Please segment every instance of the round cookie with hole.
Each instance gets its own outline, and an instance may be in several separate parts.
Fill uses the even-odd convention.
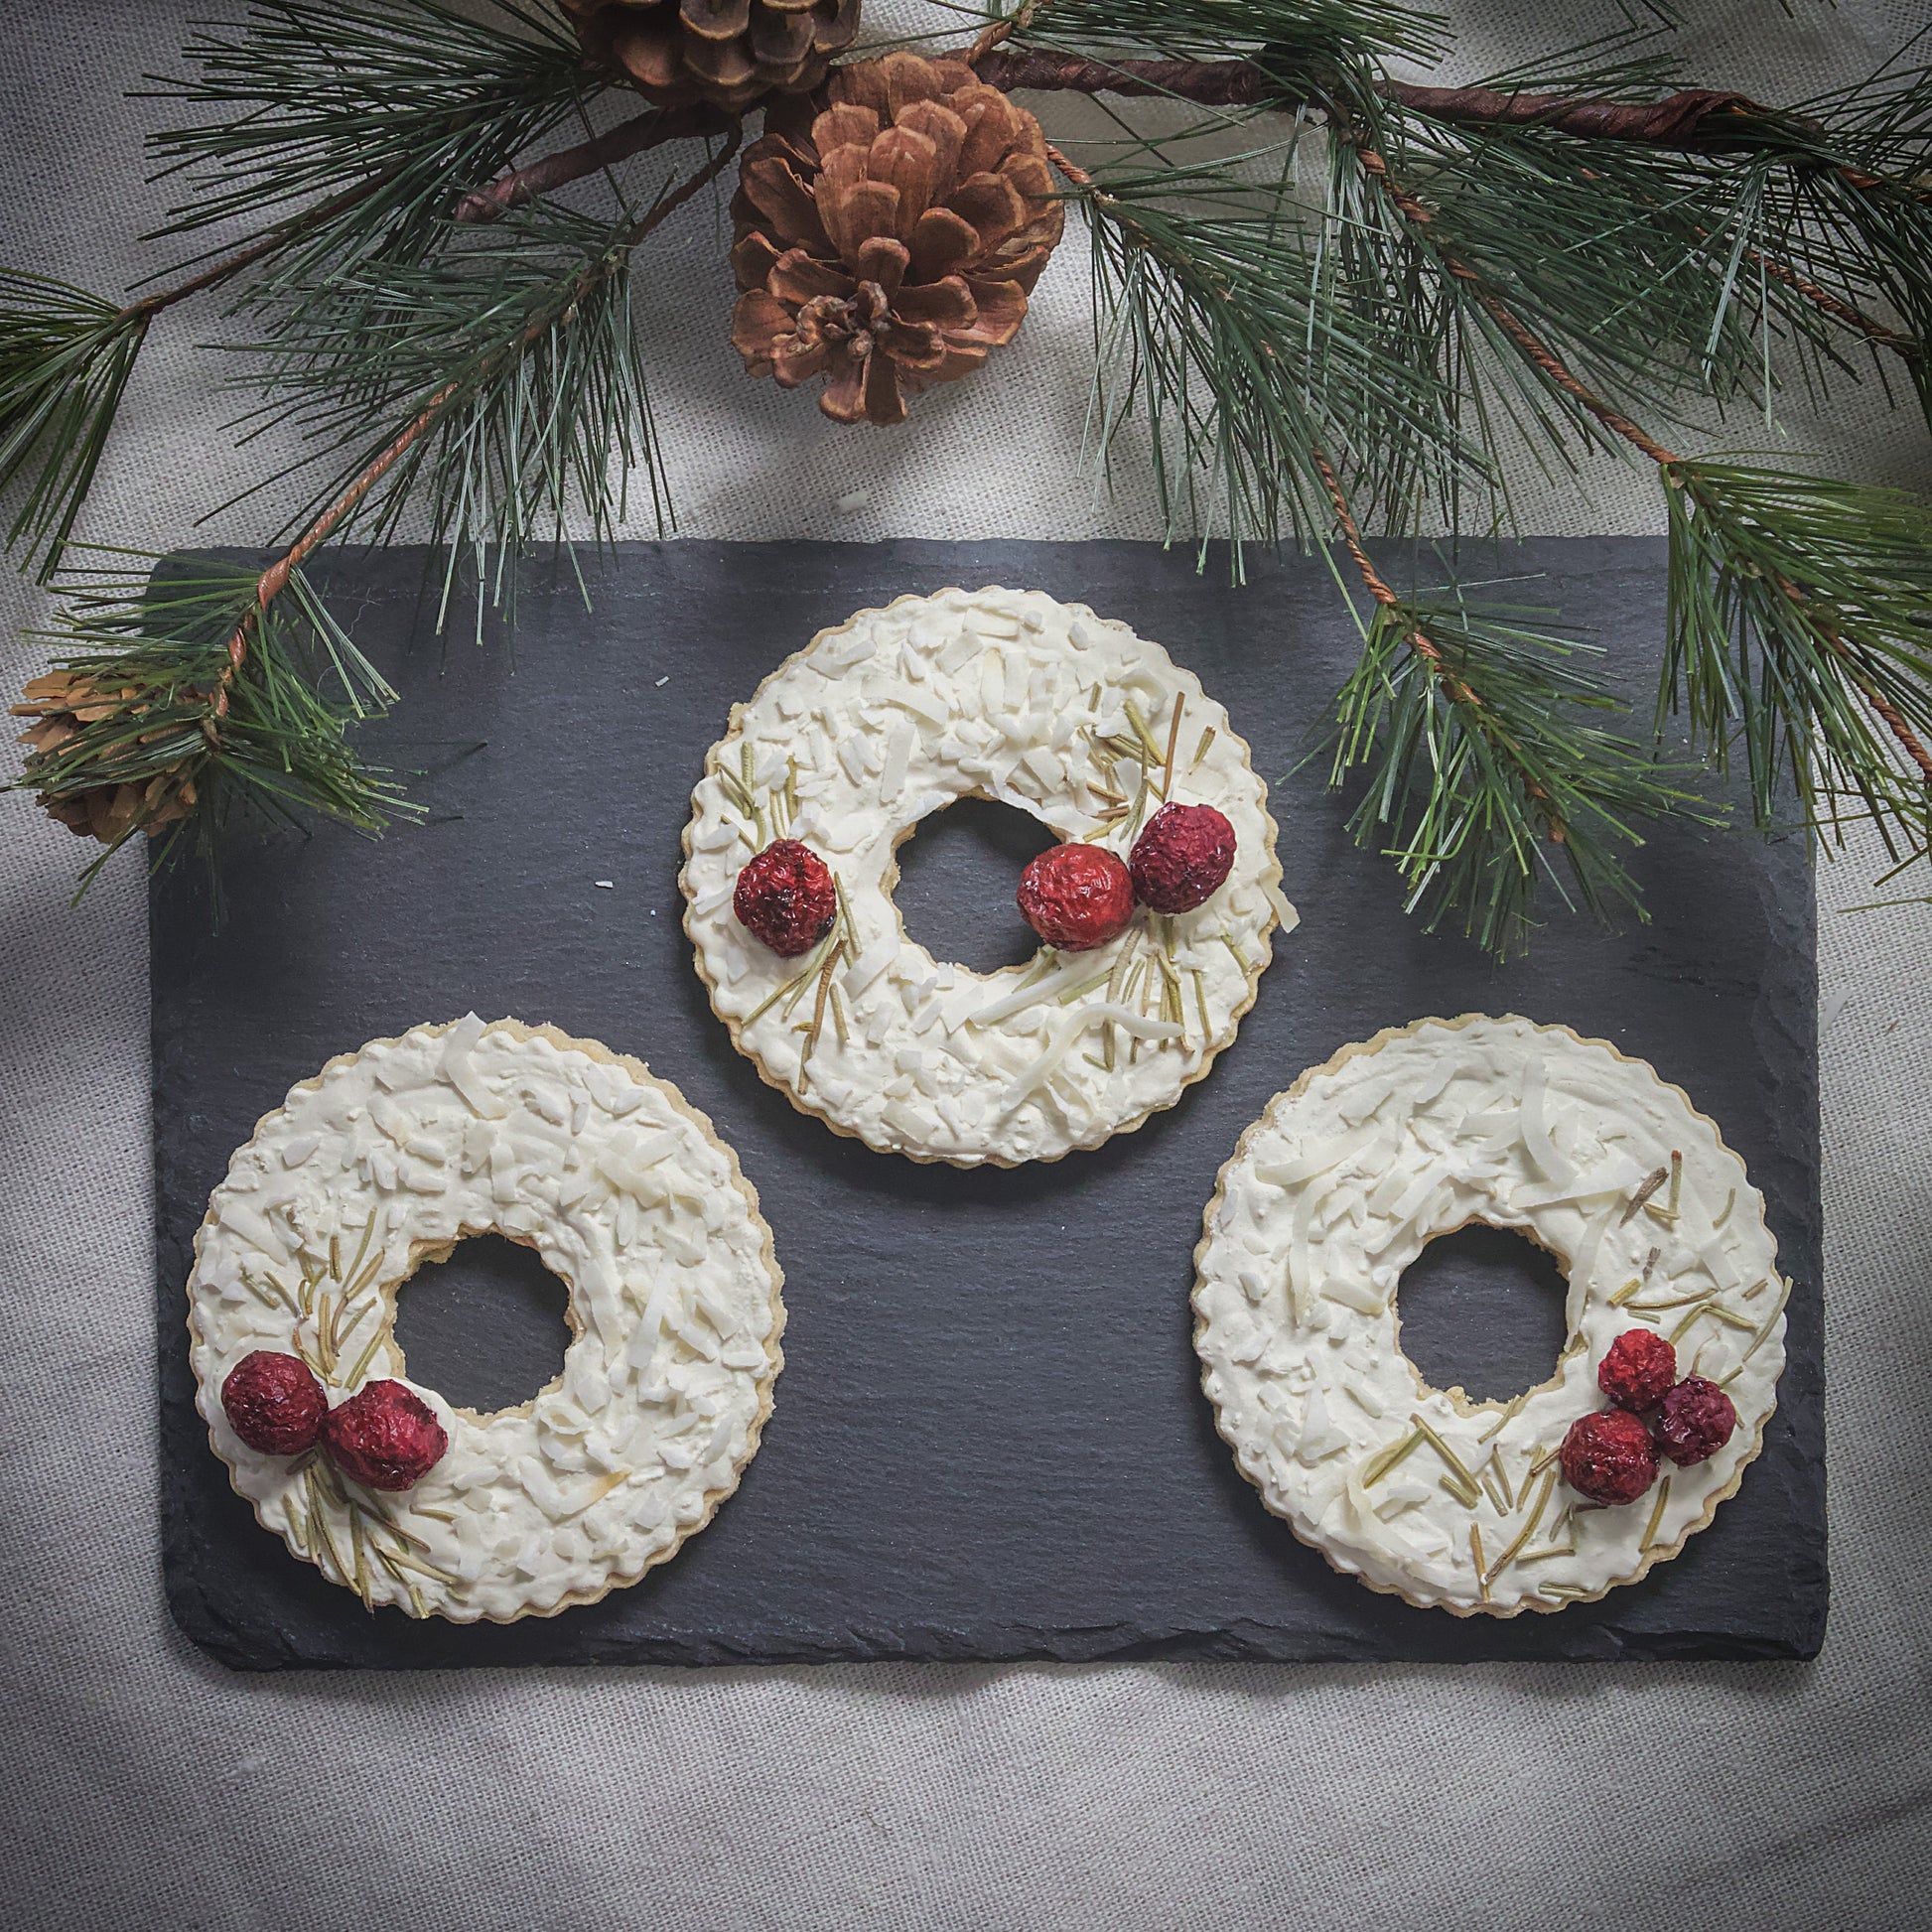
[[[707,1120],[639,1062],[548,1028],[467,1018],[370,1042],[297,1085],[232,1159],[199,1231],[188,1291],[191,1357],[211,1446],[263,1525],[366,1603],[463,1622],[551,1614],[634,1582],[708,1523],[757,1450],[781,1361],[782,1280],[755,1191]],[[571,1336],[560,1375],[527,1401],[484,1414],[456,1406],[410,1379],[395,1331],[396,1295],[417,1268],[487,1232],[530,1246],[568,1291]]]
[[[1205,1074],[1251,1005],[1278,926],[1291,928],[1265,787],[1224,711],[1165,650],[1121,622],[1035,592],[952,590],[863,612],[818,635],[732,711],[727,736],[709,752],[684,837],[685,926],[714,1009],[763,1077],[802,1110],[882,1151],[963,1167],[1054,1160],[1135,1128]],[[1040,947],[1030,962],[984,974],[933,956],[907,934],[895,901],[898,847],[927,816],[969,796],[991,799],[1038,818],[1119,902],[1103,924]],[[1167,897],[1132,867],[1166,808],[1192,808],[1226,829],[1201,892]],[[747,925],[746,880],[768,871],[774,917]]]
[[[1782,1367],[1785,1296],[1762,1199],[1715,1125],[1651,1067],[1608,1044],[1521,1018],[1468,1015],[1387,1031],[1302,1075],[1246,1133],[1221,1173],[1196,1253],[1195,1345],[1218,1430],[1267,1506],[1335,1567],[1379,1590],[1461,1616],[1556,1611],[1636,1580],[1708,1525],[1759,1450]],[[1505,1402],[1430,1386],[1402,1348],[1397,1301],[1403,1275],[1431,1241],[1475,1221],[1519,1231],[1552,1253],[1567,1277],[1566,1341],[1552,1377]],[[1735,1417],[1720,1442],[1686,1447],[1659,1430],[1657,1413],[1607,1399],[1633,1329],[1649,1337],[1638,1354],[1668,1355],[1689,1370],[1683,1385]],[[1614,1504],[1570,1446],[1609,1416],[1635,1478]]]

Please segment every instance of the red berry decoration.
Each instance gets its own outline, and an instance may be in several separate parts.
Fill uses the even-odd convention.
[[[1576,1491],[1593,1502],[1612,1505],[1632,1502],[1649,1488],[1657,1473],[1656,1457],[1648,1430],[1637,1417],[1620,1408],[1584,1415],[1571,1426],[1561,1449],[1561,1464],[1565,1478]]]
[[[1686,1377],[1665,1395],[1651,1427],[1656,1445],[1676,1465],[1689,1466],[1707,1459],[1728,1441],[1738,1420],[1732,1402],[1723,1389],[1699,1376]]]
[[[328,1413],[321,1430],[325,1449],[344,1473],[368,1488],[392,1491],[407,1490],[437,1463],[449,1448],[448,1436],[429,1407],[404,1383],[384,1379],[366,1384],[358,1393]]]
[[[248,1448],[267,1454],[294,1455],[315,1445],[329,1407],[323,1388],[305,1363],[293,1354],[258,1349],[243,1358],[226,1377],[221,1388],[221,1406],[234,1433]]]
[[[781,956],[790,957],[804,953],[825,936],[837,915],[837,895],[831,871],[819,857],[800,841],[785,839],[772,842],[751,860],[739,874],[734,895],[734,909],[739,921],[760,941]]]
[[[1228,819],[1212,806],[1167,803],[1150,820],[1133,847],[1130,862],[1134,888],[1140,899],[1156,911],[1173,914],[1191,910],[1204,902],[1227,880],[1235,854],[1235,833]]]
[[[1135,913],[1134,885],[1127,866],[1113,853],[1095,845],[1073,843],[1056,846],[1033,858],[1025,870],[1015,898],[1029,925],[1047,943],[1069,951],[1087,951],[1107,943],[1125,929]]]
[[[1649,1329],[1633,1328],[1616,1337],[1598,1367],[1597,1380],[1602,1393],[1616,1406],[1631,1413],[1648,1409],[1662,1401],[1677,1381],[1676,1352],[1670,1342]]]

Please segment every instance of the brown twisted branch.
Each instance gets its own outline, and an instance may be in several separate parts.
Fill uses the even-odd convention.
[[[1753,146],[1741,127],[1705,127],[1716,115],[1756,116],[1792,131],[1809,125],[1736,93],[1689,88],[1656,103],[1629,103],[1547,94],[1507,93],[1480,87],[1434,87],[1387,79],[1376,84],[1381,96],[1445,122],[1495,126],[1545,126],[1583,138],[1613,139],[1707,154]],[[1322,104],[1287,101],[1259,67],[1242,60],[1206,63],[1126,59],[1108,62],[1001,45],[1015,24],[1008,20],[988,29],[967,56],[985,80],[1000,87],[1179,98],[1198,105],[1227,107],[1271,103],[1286,110]],[[1751,249],[1752,263],[1797,293],[1842,327],[1912,363],[1926,352],[1917,339],[1889,327],[1782,262]],[[1855,185],[1867,189],[1879,185],[1875,177],[1840,170]]]
[[[1657,102],[1626,102],[1557,94],[1505,93],[1490,88],[1431,86],[1384,77],[1375,87],[1382,97],[1438,121],[1495,126],[1540,126],[1579,136],[1705,153],[1755,144],[1752,132],[1766,120],[1783,129],[1796,123],[1740,92],[1688,88]],[[1125,59],[1108,61],[996,45],[971,56],[982,79],[1002,88],[1170,97],[1209,106],[1273,105],[1288,108],[1299,104],[1282,98],[1281,84],[1256,64],[1243,60],[1201,62]],[[1299,105],[1322,106],[1312,98]]]
[[[488,222],[580,178],[605,170],[673,139],[707,137],[726,132],[734,123],[721,110],[701,102],[673,109],[649,109],[570,149],[559,151],[459,198],[453,219],[464,224]]]
[[[1369,556],[1350,502],[1326,452],[1317,447],[1312,452],[1313,461],[1331,504],[1342,542],[1372,600],[1385,609],[1398,609],[1403,601],[1381,576]],[[1420,626],[1412,626],[1407,637],[1412,647],[1428,662],[1453,700],[1480,709],[1480,701],[1448,666],[1441,649]],[[1553,835],[1561,839],[1561,829],[1553,829]]]

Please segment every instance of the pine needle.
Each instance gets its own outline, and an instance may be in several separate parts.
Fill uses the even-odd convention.
[[[89,678],[98,701],[66,741],[30,757],[15,786],[50,802],[76,799],[98,786],[145,785],[160,777],[192,791],[197,810],[157,839],[157,865],[178,851],[184,832],[211,864],[221,829],[242,810],[288,821],[312,812],[377,834],[394,818],[419,814],[387,772],[362,761],[348,740],[351,726],[381,715],[396,694],[353,644],[300,570],[266,612],[256,606],[257,571],[243,565],[207,560],[166,562],[134,552],[98,552],[108,562],[71,572],[57,627],[28,634],[51,649],[57,667]],[[82,891],[115,848],[143,827],[137,823],[82,873]],[[237,669],[229,648],[239,630],[247,646]]]
[[[1400,515],[1420,498],[1450,504],[1463,478],[1488,482],[1483,458],[1460,434],[1451,401],[1435,372],[1408,353],[1367,292],[1345,286],[1350,268],[1284,201],[1285,189],[1243,181],[1224,163],[1211,166],[1103,171],[1081,198],[1094,231],[1096,336],[1095,442],[1105,464],[1130,419],[1143,419],[1170,539],[1228,537],[1238,573],[1241,545],[1325,528],[1313,452],[1319,447],[1343,453],[1365,496]]]
[[[1164,0],[1156,7],[1139,0],[1051,0],[1021,33],[1035,45],[1073,44],[1092,51],[1151,52],[1168,59],[1221,60],[1242,52],[1272,72],[1298,72],[1316,64],[1333,70],[1374,58],[1398,57],[1427,64],[1440,60],[1448,49],[1447,14],[1393,0]]]
[[[571,507],[583,506],[597,544],[609,541],[626,514],[629,473],[642,470],[660,534],[671,518],[629,306],[630,220],[608,223],[547,209],[470,233],[430,263],[366,266],[304,293],[301,326],[260,348],[249,378],[268,395],[263,418],[294,419],[317,450],[337,464],[315,499],[325,501],[365,463],[374,420],[380,439],[436,401],[438,421],[358,512],[375,541],[387,536],[406,512],[420,508],[434,544],[448,547],[439,622],[447,612],[459,559],[467,556],[477,585],[477,614],[511,597],[515,559],[543,535],[564,544]]]
[[[150,98],[214,110],[214,117],[151,135],[162,179],[184,174],[191,191],[158,234],[175,236],[240,220],[277,226],[293,203],[346,197],[335,217],[303,230],[273,269],[249,285],[244,302],[287,301],[295,289],[369,261],[420,261],[442,236],[458,193],[486,181],[567,117],[582,120],[587,99],[602,86],[564,21],[552,8],[498,0],[478,20],[431,0],[254,0],[243,24],[203,27],[186,47],[191,75],[157,80]]]
[[[22,485],[5,537],[8,550],[22,549],[44,583],[55,574],[100,460],[121,398],[144,340],[147,319],[65,283],[18,271],[0,269],[0,492]]]
[[[1835,829],[1846,815],[1873,819],[1894,858],[1924,853],[1932,827],[1932,505],[1903,491],[1707,461],[1681,461],[1665,468],[1670,516],[1670,632],[1658,713],[1682,709],[1697,743],[1724,768],[1741,744],[1755,821],[1766,831],[1790,822],[1790,797],[1812,831]]]
[[[1472,610],[1452,587],[1377,606],[1365,635],[1363,655],[1337,697],[1331,784],[1365,771],[1367,784],[1348,822],[1354,838],[1394,859],[1406,887],[1406,905],[1433,931],[1454,915],[1466,935],[1500,958],[1524,949],[1540,890],[1547,884],[1567,905],[1606,918],[1619,907],[1646,916],[1620,850],[1641,846],[1640,821],[1668,813],[1712,822],[1716,816],[1682,784],[1688,768],[1659,763],[1645,748],[1593,721],[1623,715],[1621,706],[1578,660],[1594,652],[1577,640],[1526,627],[1505,612]]]

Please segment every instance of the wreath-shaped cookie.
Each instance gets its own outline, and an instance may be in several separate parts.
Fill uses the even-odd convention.
[[[781,1279],[756,1193],[706,1119],[639,1062],[550,1029],[467,1018],[365,1044],[295,1087],[234,1156],[198,1234],[189,1292],[192,1362],[212,1447],[266,1528],[367,1603],[464,1622],[548,1614],[634,1582],[707,1524],[757,1449],[780,1364]],[[568,1288],[572,1337],[561,1374],[526,1403],[481,1416],[409,1380],[393,1330],[396,1292],[420,1264],[486,1230],[532,1246]]]
[[[1707,1525],[1758,1452],[1784,1359],[1784,1282],[1760,1196],[1714,1125],[1646,1063],[1560,1027],[1474,1015],[1388,1031],[1306,1073],[1247,1132],[1221,1173],[1196,1256],[1196,1347],[1219,1430],[1267,1506],[1340,1570],[1408,1600],[1461,1615],[1553,1611],[1637,1579]],[[1552,1378],[1505,1404],[1430,1387],[1402,1351],[1395,1291],[1426,1242],[1474,1220],[1518,1229],[1556,1254],[1569,1276],[1568,1340]]]
[[[903,598],[819,634],[732,712],[728,736],[710,751],[684,838],[685,924],[713,1004],[737,1044],[795,1105],[880,1150],[962,1166],[1049,1161],[1136,1127],[1204,1075],[1250,1006],[1278,924],[1290,926],[1265,789],[1226,714],[1167,652],[1126,625],[1035,592],[989,590]],[[1044,943],[1031,964],[984,975],[934,958],[907,935],[893,900],[897,847],[925,815],[973,794],[1006,802],[1041,819],[1063,842],[1030,865],[1016,897]]]

